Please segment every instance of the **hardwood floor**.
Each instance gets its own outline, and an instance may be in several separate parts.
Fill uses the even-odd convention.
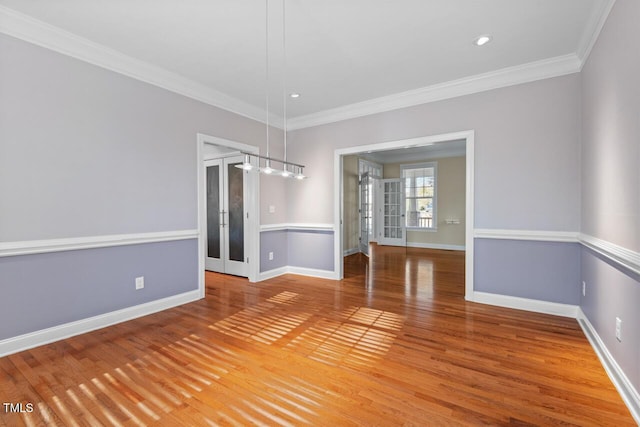
[[[341,282],[287,275],[254,285],[241,278],[207,273],[207,296],[204,300],[0,359],[0,401],[33,405],[33,412],[7,413],[0,407],[0,426],[41,425],[157,425],[162,426],[257,425],[534,425],[625,426],[634,422],[575,320],[469,303],[464,301],[464,255],[458,252],[382,247],[374,247],[370,261],[358,254],[345,259],[345,279]]]

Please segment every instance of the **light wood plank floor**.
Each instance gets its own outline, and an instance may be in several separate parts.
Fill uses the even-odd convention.
[[[375,247],[370,261],[358,254],[345,259],[346,279],[339,282],[288,275],[255,285],[239,278],[207,273],[207,299],[0,359],[0,401],[33,405],[33,413],[9,414],[0,407],[0,426],[41,425],[156,425],[160,426],[267,425],[544,425],[613,426],[636,425],[575,320],[469,303],[463,299],[464,261],[463,253],[417,249]]]

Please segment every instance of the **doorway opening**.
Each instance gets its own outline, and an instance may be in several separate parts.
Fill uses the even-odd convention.
[[[435,249],[456,249],[465,251],[465,298],[473,301],[473,237],[474,131],[464,131],[455,133],[374,144],[334,150],[334,220],[336,227],[334,250],[336,276],[339,280],[344,277],[343,257],[356,252],[366,254],[370,241],[380,245],[399,246],[431,247]],[[445,160],[454,163],[458,172],[457,197],[462,199],[453,212],[442,209],[441,216],[437,218],[436,181],[438,161],[444,164]],[[374,163],[391,163],[380,178],[372,179],[360,173],[356,165],[360,159]],[[422,243],[420,236],[439,234],[445,230],[457,230],[456,244],[443,244],[434,242],[429,237]],[[394,156],[402,160],[387,161],[384,156]],[[357,244],[352,245],[354,233],[358,233]],[[368,200],[373,206],[370,210],[362,200]]]
[[[244,156],[235,154],[205,160],[206,178],[206,220],[205,224],[206,237],[205,270],[234,275],[248,277],[248,257],[246,253],[245,232],[248,215],[246,199],[248,181],[244,177],[249,173],[235,166],[243,164]]]
[[[199,242],[198,246],[199,290],[203,298],[205,293],[205,270],[209,270],[246,277],[252,282],[257,282],[259,267],[259,178],[257,174],[253,174],[235,167],[237,163],[242,163],[241,153],[259,154],[258,147],[203,134],[197,134],[198,187],[197,192]]]

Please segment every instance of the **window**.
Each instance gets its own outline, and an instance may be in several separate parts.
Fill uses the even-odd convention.
[[[383,171],[382,165],[362,159],[359,159],[359,176],[361,176],[365,173],[368,173],[370,177],[375,178],[382,178],[383,174],[382,173],[382,169]]]
[[[436,187],[437,165],[434,161],[429,163],[406,165],[402,165],[402,178],[404,183],[405,201],[405,213],[406,227],[410,228],[425,229],[435,229],[437,224],[436,219]]]

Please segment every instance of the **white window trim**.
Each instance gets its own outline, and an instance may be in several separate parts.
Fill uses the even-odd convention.
[[[433,161],[429,162],[426,162],[410,164],[400,164],[400,174],[403,181],[403,187],[404,185],[404,170],[410,169],[429,168],[433,168],[434,182],[433,207],[432,227],[411,227],[407,226],[406,229],[408,231],[437,232],[438,228],[437,215],[438,208],[437,205],[438,183],[438,166],[437,161]],[[406,205],[406,196],[403,191],[403,196],[405,207]],[[405,222],[406,224],[406,217]]]

